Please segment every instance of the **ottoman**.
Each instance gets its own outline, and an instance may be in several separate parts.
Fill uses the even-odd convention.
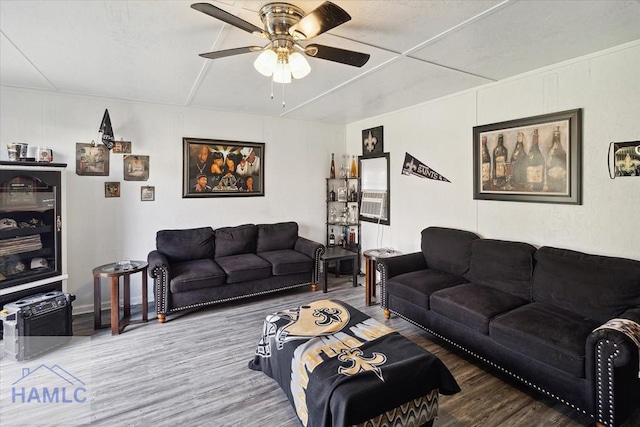
[[[459,392],[458,384],[444,364],[435,356],[390,328],[341,301],[326,299],[266,316],[261,339],[258,343],[253,360],[249,361],[249,368],[261,371],[278,382],[287,396],[303,426],[376,426],[395,425],[410,426],[431,425],[436,414],[438,393],[447,395]]]

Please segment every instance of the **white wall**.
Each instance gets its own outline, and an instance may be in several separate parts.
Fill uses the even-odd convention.
[[[3,87],[1,91],[0,118],[1,159],[6,159],[6,143],[19,141],[53,148],[55,162],[67,163],[67,216],[65,225],[68,236],[68,292],[76,294],[75,313],[93,310],[93,284],[92,268],[121,259],[145,260],[149,251],[155,248],[155,233],[159,229],[196,227],[210,225],[214,228],[245,223],[263,223],[292,220],[299,222],[301,235],[324,243],[325,201],[325,177],[328,173],[331,152],[341,153],[345,143],[343,126],[192,109]],[[182,199],[182,137],[196,137],[265,143],[265,197]],[[132,154],[150,155],[150,176],[147,182],[123,181],[123,154],[111,154],[109,177],[78,176],[75,172],[75,147],[77,142],[88,143],[99,138],[98,130],[105,108],[109,109],[116,139],[132,140]],[[104,198],[104,184],[108,181],[121,181],[121,198]],[[140,187],[144,185],[156,186],[155,202],[140,202]],[[132,276],[132,300],[140,301],[140,273]],[[108,301],[108,282],[103,280],[103,294]],[[150,282],[148,291],[153,299],[152,286]]]
[[[391,227],[381,227],[368,223],[363,224],[363,249],[391,246],[405,253],[419,250],[421,230],[431,225],[459,228],[473,231],[486,238],[523,241],[539,246],[546,245],[568,248],[591,253],[640,259],[639,217],[640,207],[640,178],[608,178],[607,155],[610,142],[640,141],[640,42],[635,42],[582,58],[404,110],[350,124],[346,128],[347,152],[361,152],[361,130],[384,125],[384,150],[391,153]],[[583,108],[583,205],[570,205],[473,200],[472,130],[475,126],[566,110]],[[450,180],[451,184],[400,174],[406,151]]]

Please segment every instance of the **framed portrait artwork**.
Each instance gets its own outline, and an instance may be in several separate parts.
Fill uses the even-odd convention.
[[[123,155],[123,165],[124,181],[147,181],[149,178],[149,156],[137,155]]]
[[[116,197],[120,197],[120,182],[105,182],[105,197],[107,198]]]
[[[141,201],[154,201],[155,199],[155,186],[142,186],[141,189]]]
[[[131,153],[132,146],[131,145],[131,141],[127,141],[122,140],[118,141],[114,141],[114,146],[112,150],[113,153]]]
[[[573,204],[581,204],[582,130],[582,118],[581,109],[566,111],[487,125],[473,127],[473,160],[474,199],[529,202]]]
[[[105,145],[92,143],[76,143],[76,174],[82,176],[109,176],[109,170],[110,152]]]
[[[264,196],[264,162],[265,144],[261,143],[221,140],[190,138],[183,138],[183,198],[214,197],[233,197]]]

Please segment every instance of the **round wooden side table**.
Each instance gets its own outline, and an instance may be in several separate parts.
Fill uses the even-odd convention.
[[[111,327],[112,335],[116,335],[122,332],[126,326],[134,322],[130,319],[131,315],[130,306],[130,276],[138,272],[142,272],[142,322],[147,322],[148,318],[148,309],[147,274],[148,264],[143,261],[130,261],[127,263],[119,262],[102,265],[93,269],[94,283],[94,329],[99,329],[103,327]],[[100,279],[104,277],[110,278],[111,288],[111,302],[110,325],[102,325],[101,318],[101,298]],[[123,277],[123,318],[120,317],[120,277]]]
[[[370,307],[372,299],[376,297],[376,282],[377,260],[382,258],[386,258],[401,255],[401,252],[398,251],[391,248],[383,248],[381,249],[372,249],[364,251],[363,255],[365,259],[365,263],[366,267],[365,272],[366,277],[365,280],[365,305]]]

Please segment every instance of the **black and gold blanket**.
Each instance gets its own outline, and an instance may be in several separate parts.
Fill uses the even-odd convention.
[[[454,394],[460,390],[453,376],[438,358],[383,324],[343,302],[336,300],[322,300],[293,309],[272,314],[266,318],[262,337],[259,342],[254,359],[249,364],[250,369],[262,371],[277,381],[285,392],[303,426],[346,426],[362,422],[436,389],[443,394]]]

